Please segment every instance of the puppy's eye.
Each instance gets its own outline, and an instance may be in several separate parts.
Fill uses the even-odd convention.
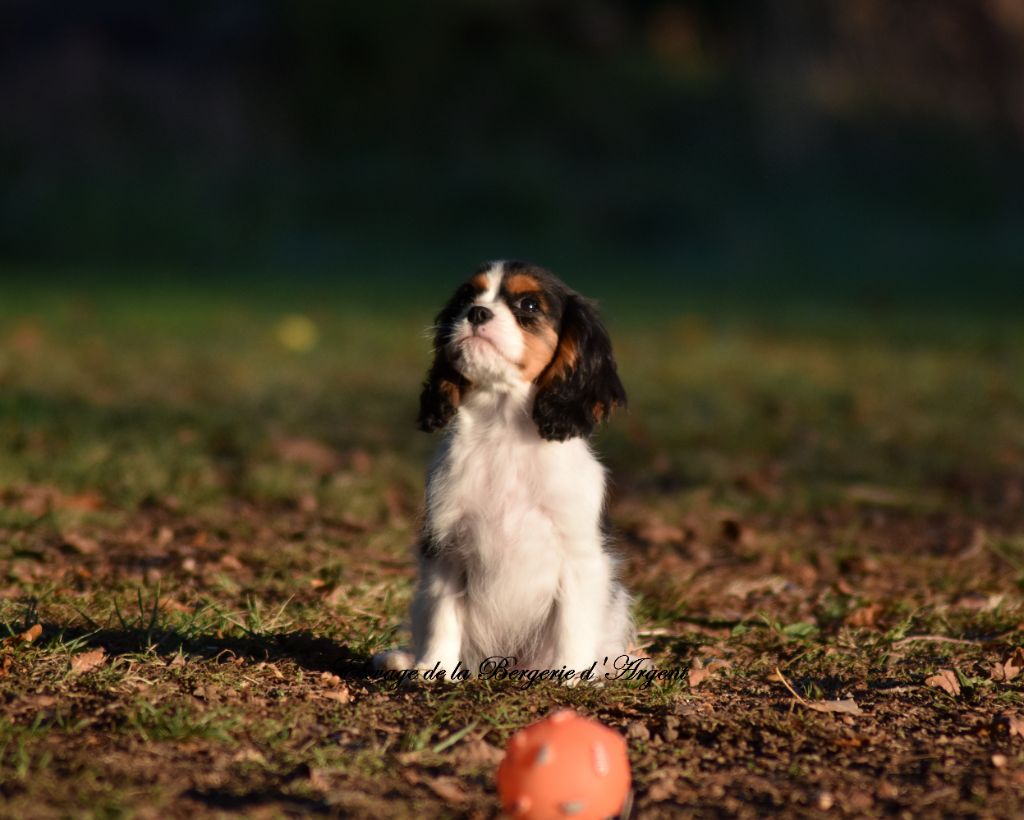
[[[539,300],[534,296],[527,295],[523,297],[518,301],[517,305],[522,311],[530,313],[539,312],[541,308]]]

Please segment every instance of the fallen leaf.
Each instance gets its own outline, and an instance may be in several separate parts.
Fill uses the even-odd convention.
[[[882,611],[882,606],[876,602],[860,608],[850,613],[845,617],[844,622],[847,626],[862,628],[871,627],[875,626],[877,617]]]
[[[937,674],[926,679],[925,684],[932,687],[940,688],[955,696],[960,694],[961,690],[959,681],[955,672],[947,669],[948,670],[942,670]]]
[[[504,757],[504,751],[497,747],[481,739],[477,738],[456,745],[451,754],[451,758],[457,763],[465,766],[480,767],[493,767],[498,765]]]
[[[970,593],[954,601],[953,606],[976,611],[991,611],[997,608],[1005,600],[1005,596],[1000,594],[994,594],[986,595],[979,593]]]
[[[234,754],[232,758],[233,762],[250,762],[262,764],[266,764],[266,759],[263,754],[254,748],[250,747],[241,750]]]
[[[668,544],[682,545],[686,539],[686,534],[682,528],[655,519],[637,528],[636,535],[640,540],[655,546],[660,546]]]
[[[343,586],[337,586],[329,593],[324,598],[325,603],[330,606],[337,606],[347,601],[351,597],[350,588]]]
[[[724,590],[724,595],[745,598],[753,592],[766,592],[776,596],[788,587],[788,580],[776,574],[755,579],[733,581]]]
[[[323,698],[335,701],[343,704],[351,702],[351,695],[347,687],[342,687],[338,689],[322,693]]]
[[[83,674],[99,666],[104,662],[106,653],[104,649],[101,647],[94,650],[76,655],[71,660],[71,672],[75,675]]]
[[[855,715],[865,714],[851,697],[846,699],[838,700],[808,701],[804,704],[810,709],[821,712],[846,714]]]
[[[438,796],[450,803],[462,804],[467,802],[468,798],[461,786],[457,778],[450,776],[439,776],[441,777],[425,778],[423,782],[426,786]]]
[[[18,636],[18,641],[24,643],[30,643],[32,642],[41,636],[43,630],[41,624],[36,623]]]
[[[57,703],[57,698],[53,696],[40,694],[38,695],[27,695],[21,700],[24,704],[36,710],[48,708]]]
[[[243,563],[235,556],[230,553],[225,553],[218,562],[221,568],[231,571],[243,570]]]
[[[1024,737],[1024,716],[1017,714],[1006,715],[1008,733],[1010,737],[1016,737],[1014,736]]]
[[[104,505],[104,501],[103,497],[95,493],[86,493],[77,495],[64,497],[58,500],[57,505],[61,508],[85,512],[96,511],[102,509]]]
[[[701,684],[708,676],[710,672],[703,664],[699,658],[695,658],[688,673],[688,678],[690,689],[695,688]]]
[[[79,533],[67,533],[62,536],[63,546],[67,547],[76,552],[85,555],[92,555],[99,551],[100,547],[99,543],[94,539]]]
[[[853,699],[825,701],[808,701],[801,696],[777,667],[769,679],[781,682],[799,704],[814,711],[829,713],[838,713],[854,715],[859,715],[863,713]]]
[[[1024,668],[1024,649],[1017,647],[1011,655],[1004,662],[993,664],[990,668],[990,676],[993,681],[1012,681]]]

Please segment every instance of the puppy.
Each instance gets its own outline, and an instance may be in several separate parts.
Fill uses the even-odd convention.
[[[608,336],[592,304],[542,268],[514,260],[484,265],[459,289],[437,317],[433,361],[420,396],[419,427],[426,432],[446,431],[428,470],[425,517],[418,555],[419,577],[411,609],[413,653],[391,652],[374,659],[378,667],[430,669],[437,664],[451,673],[458,662],[475,676],[481,662],[492,656],[510,657],[520,669],[586,669],[612,663],[633,644],[629,595],[615,577],[615,563],[608,550],[601,523],[606,475],[587,443],[593,428],[626,400]]]

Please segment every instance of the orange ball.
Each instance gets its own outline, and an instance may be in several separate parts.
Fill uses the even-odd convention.
[[[578,820],[594,820],[619,815],[630,790],[631,776],[626,742],[620,734],[598,722],[580,716],[566,708],[524,728],[512,736],[497,774],[498,791],[504,811],[512,817],[524,820],[555,820],[560,817]]]

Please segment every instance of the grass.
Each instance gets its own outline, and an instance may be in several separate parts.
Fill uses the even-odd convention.
[[[660,668],[688,672],[676,680],[569,689],[488,682],[402,687],[368,673],[370,654],[399,643],[414,578],[411,554],[430,439],[412,428],[432,309],[381,287],[320,292],[253,290],[12,289],[0,301],[0,795],[7,816],[480,816],[495,815],[494,767],[511,732],[563,704],[598,718],[627,735],[639,816],[807,814],[1019,816],[1024,750],[1010,729],[1024,709],[1024,679],[994,673],[1024,639],[1024,330],[1011,315],[822,309],[664,300],[653,309],[607,280],[585,289],[604,298],[631,404],[595,441],[612,473],[609,512],[647,650]],[[777,674],[806,702],[855,699],[860,716],[813,711],[790,693]],[[944,669],[954,671],[957,694],[926,682]]]

